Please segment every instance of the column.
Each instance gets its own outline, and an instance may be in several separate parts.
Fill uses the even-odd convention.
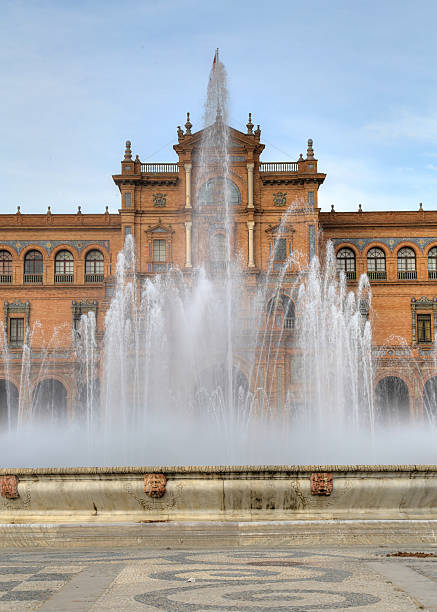
[[[254,260],[254,247],[253,234],[255,222],[253,221],[249,221],[247,222],[248,232],[248,267],[255,267]]]
[[[191,221],[187,221],[186,223],[185,221],[186,235],[186,255],[185,259],[186,261],[185,266],[186,268],[190,268],[192,267],[191,256],[191,233],[192,223]]]
[[[191,209],[191,174],[192,164],[190,163],[185,163],[186,183],[186,201],[185,208],[187,209]]]
[[[248,208],[254,208],[253,201],[253,178],[254,164],[252,161],[251,163],[247,163],[248,181]]]

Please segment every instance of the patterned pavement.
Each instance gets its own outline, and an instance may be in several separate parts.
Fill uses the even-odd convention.
[[[93,551],[75,550],[0,550],[0,611],[16,612],[27,610],[70,612],[144,611],[163,610],[182,612],[225,611],[258,612],[263,610],[301,612],[307,611],[342,610],[398,612],[418,610],[437,611],[437,558],[389,558],[385,555],[394,549],[311,548],[303,549],[238,549],[201,551],[157,550],[134,548]]]

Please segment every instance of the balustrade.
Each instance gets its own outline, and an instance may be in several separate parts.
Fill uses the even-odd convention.
[[[150,163],[148,164],[141,164],[141,173],[179,173],[179,167],[177,163]]]
[[[73,283],[73,274],[55,274],[55,283]]]
[[[259,168],[260,172],[298,172],[298,162],[261,162]]]
[[[88,283],[100,283],[104,281],[104,275],[102,274],[86,274],[85,277],[85,282]]]
[[[0,283],[3,284],[8,284],[12,283],[12,275],[10,274],[0,274]]]
[[[367,274],[368,278],[371,280],[386,280],[386,271],[368,271]]]
[[[24,283],[29,284],[42,284],[43,280],[43,275],[41,274],[24,274]]]
[[[398,279],[401,280],[416,280],[417,278],[417,271],[415,270],[411,270],[407,271],[398,271]]]

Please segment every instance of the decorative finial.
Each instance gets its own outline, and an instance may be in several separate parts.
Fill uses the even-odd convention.
[[[260,125],[257,125],[257,127],[254,133],[255,135],[256,140],[260,140],[261,131],[260,129]]]
[[[140,159],[138,155],[138,153],[135,158],[135,162],[140,163]]]
[[[105,214],[108,214],[109,212],[109,207],[107,204],[105,207]]]
[[[247,134],[253,134],[253,129],[254,125],[252,122],[252,117],[251,113],[249,113],[249,117],[248,122],[246,125],[247,129]]]
[[[299,158],[298,162],[299,161],[304,161],[303,155],[301,152]]]
[[[19,205],[17,205],[17,214],[21,214],[21,206]]]
[[[78,207],[77,214],[81,214],[81,207],[79,204]]]
[[[177,130],[178,140],[179,142],[183,140],[184,137],[184,133],[180,126],[177,126]]]
[[[362,210],[362,206],[360,203],[358,207],[358,212],[360,213],[364,212]]]
[[[131,146],[131,141],[127,140],[125,144],[126,144],[126,147],[124,157],[124,161],[129,161],[132,159]]]
[[[52,207],[48,206],[47,213],[48,215],[51,214],[51,208]]]
[[[313,141],[312,139],[308,139],[307,158],[307,160],[313,160],[314,158]]]
[[[191,113],[187,112],[187,120],[185,124],[186,132],[187,135],[191,135],[191,132],[192,124],[190,121],[190,114]]]
[[[334,213],[335,212],[334,205],[335,204],[331,204],[331,213]]]
[[[421,201],[419,204],[419,211],[423,211],[423,205]]]

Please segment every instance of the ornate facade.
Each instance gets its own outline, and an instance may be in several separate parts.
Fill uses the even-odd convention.
[[[361,274],[367,271],[372,287],[372,319],[377,379],[401,379],[406,411],[421,419],[426,392],[436,372],[434,353],[434,335],[437,330],[437,211],[381,212],[335,212],[321,212],[318,206],[318,191],[326,176],[319,171],[312,141],[308,140],[306,155],[301,154],[296,162],[262,162],[260,158],[264,148],[259,127],[255,130],[250,117],[245,132],[230,128],[229,155],[230,165],[229,180],[214,175],[214,168],[204,182],[199,184],[199,149],[202,132],[192,133],[189,116],[184,130],[178,127],[178,142],[173,146],[178,158],[175,163],[142,163],[138,155],[134,158],[128,140],[120,172],[112,177],[120,192],[120,208],[118,214],[83,214],[79,208],[75,214],[52,214],[50,209],[44,214],[0,214],[0,296],[3,304],[5,336],[8,342],[8,367],[1,361],[0,404],[6,395],[16,398],[20,387],[23,342],[28,331],[32,330],[29,399],[38,391],[44,398],[53,395],[70,411],[75,400],[71,332],[84,312],[94,311],[97,319],[98,339],[102,338],[105,313],[113,292],[116,258],[128,234],[134,235],[137,252],[137,272],[144,277],[164,272],[171,266],[178,266],[188,278],[202,260],[220,267],[221,238],[215,224],[212,204],[219,202],[226,189],[233,209],[232,250],[243,263],[248,288],[254,290],[273,260],[273,274],[279,271],[290,254],[298,254],[287,272],[285,285],[291,287],[313,256],[320,254],[327,240],[333,241],[340,268],[345,271],[351,289],[356,287]],[[284,396],[290,385],[298,384],[289,361],[284,358],[281,384],[274,388]],[[291,335],[293,324],[287,304],[283,304],[284,317],[279,323]],[[41,361],[45,362],[44,381],[41,377]],[[281,241],[276,240],[281,222]]]

